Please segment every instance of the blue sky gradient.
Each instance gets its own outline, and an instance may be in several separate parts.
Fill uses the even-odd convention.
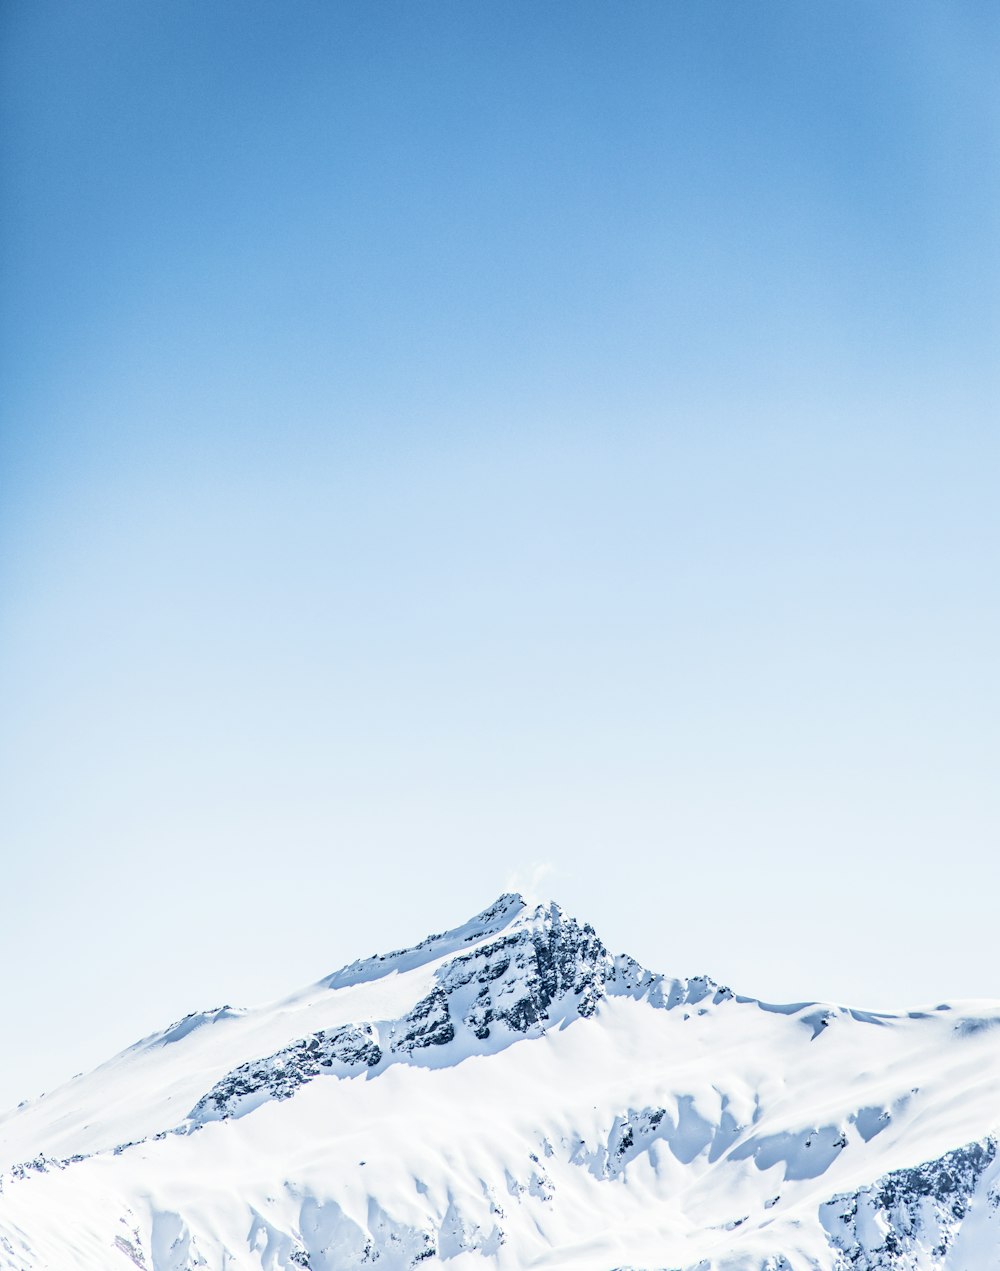
[[[1000,11],[993,3],[529,4],[24,3],[0,17],[0,833],[5,849],[5,1017],[30,1042],[3,1062],[0,1103],[30,1094],[190,1009],[277,994],[356,956],[461,920],[512,882],[532,879],[657,970],[709,973],[766,998],[824,996],[872,1007],[999,992],[993,945],[998,849],[1000,469]]]

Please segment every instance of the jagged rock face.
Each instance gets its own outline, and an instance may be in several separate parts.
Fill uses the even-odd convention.
[[[454,1040],[455,1030],[450,1014],[447,994],[442,988],[438,988],[418,1002],[393,1031],[392,1050],[394,1054],[406,1054],[425,1047],[445,1045]]]
[[[837,1267],[857,1271],[910,1271],[943,1266],[976,1202],[993,1214],[1000,1203],[1000,1192],[994,1187],[977,1197],[983,1177],[996,1158],[996,1141],[990,1138],[955,1150],[917,1167],[895,1171],[853,1194],[837,1197],[820,1207],[820,1218],[838,1255]],[[1000,1243],[994,1249],[995,1262],[1000,1262]],[[968,1263],[968,1271],[975,1271],[974,1264]]]
[[[446,1003],[455,1003],[461,1012],[461,1021],[479,1040],[486,1040],[497,1025],[521,1035],[548,1022],[552,1006],[566,998],[568,1009],[582,1018],[591,1016],[605,991],[605,985],[613,970],[613,960],[591,927],[566,918],[556,907],[536,911],[534,926],[498,938],[469,954],[456,956],[438,972],[439,989]],[[467,1005],[470,993],[474,994],[471,1004]]]
[[[195,1122],[246,1114],[268,1098],[286,1099],[317,1076],[371,1068],[454,1042],[458,1030],[470,1032],[479,1041],[486,1041],[498,1027],[513,1036],[544,1028],[556,1003],[564,1003],[565,1009],[585,1019],[593,1014],[615,970],[614,961],[591,927],[566,918],[556,906],[535,911],[531,923],[494,939],[470,952],[447,957],[435,973],[436,986],[397,1021],[371,1021],[312,1034],[258,1061],[243,1064],[229,1073],[198,1101],[190,1115]],[[431,949],[444,938],[437,936],[416,947]],[[499,904],[486,912],[490,920],[505,908]],[[395,958],[407,959],[413,951],[401,951]]]
[[[329,1031],[318,1031],[308,1038],[298,1040],[270,1056],[238,1066],[219,1082],[195,1105],[190,1117],[197,1121],[225,1118],[259,1105],[263,1098],[288,1099],[302,1086],[326,1070],[330,1072],[376,1066],[383,1057],[375,1033],[369,1024],[347,1026]]]
[[[235,1068],[200,1099],[190,1114],[194,1122],[243,1115],[268,1098],[287,1099],[315,1077],[373,1068],[452,1043],[462,1031],[485,1043],[499,1030],[506,1039],[544,1030],[554,1012],[586,1019],[593,1015],[602,999],[612,994],[637,997],[662,1010],[689,1007],[704,1010],[733,998],[731,991],[704,976],[670,981],[650,973],[629,957],[613,958],[590,925],[565,916],[558,906],[540,906],[517,927],[480,944],[474,951],[445,956],[434,974],[435,987],[398,1020],[369,1021],[301,1038],[273,1054]],[[349,971],[375,979],[391,974],[395,967],[455,945],[446,935],[436,935],[415,947],[355,964]],[[481,916],[485,931],[511,910],[511,897],[503,897]],[[172,1041],[186,1020],[165,1035]]]
[[[677,980],[652,973],[624,954],[613,957],[592,929],[551,905],[530,909],[517,896],[506,896],[468,922],[410,948],[358,961],[271,1008],[196,1012],[50,1097],[0,1120],[0,1271],[109,1271],[132,1264],[144,1271],[366,1271],[373,1263],[388,1271],[462,1263],[463,1271],[519,1271],[536,1264],[557,1271],[981,1271],[1000,1264],[1000,1164],[995,1133],[1000,1117],[1000,1006],[888,1016],[813,1003],[771,1005],[738,995],[705,976]],[[936,1150],[920,1155],[925,1132]]]

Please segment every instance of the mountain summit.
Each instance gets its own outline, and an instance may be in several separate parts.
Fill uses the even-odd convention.
[[[705,977],[666,978],[608,950],[593,929],[553,904],[531,906],[509,893],[467,922],[410,948],[357,961],[284,1000],[255,1010],[224,1008],[191,1014],[67,1085],[0,1118],[0,1267],[7,1271],[303,1271],[400,1270],[445,1265],[456,1271],[667,1269],[678,1271],[869,1271],[876,1269],[975,1271],[1000,1264],[1000,1003],[953,1004],[895,1016],[817,1004],[774,1005],[739,995]]]

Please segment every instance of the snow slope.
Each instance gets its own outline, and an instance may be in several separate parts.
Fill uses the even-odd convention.
[[[466,924],[409,949],[356,962],[298,994],[263,1008],[201,1012],[141,1041],[94,1071],[0,1118],[0,1268],[16,1271],[188,1271],[342,1271],[447,1266],[454,1271],[669,1269],[680,1271],[781,1271],[888,1268],[975,1271],[1000,1266],[1000,1003],[954,1003],[898,1015],[878,1015],[813,1003],[776,1006],[738,995],[706,978],[669,979],[609,952],[592,929],[550,904],[533,909],[508,894]]]

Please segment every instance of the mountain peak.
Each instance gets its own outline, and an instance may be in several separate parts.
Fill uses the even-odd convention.
[[[376,1261],[390,1271],[454,1264],[493,1268],[538,1265],[594,1271],[624,1265],[709,1271],[879,1271],[890,1266],[994,1266],[1000,1243],[1000,1159],[996,1147],[1000,1062],[1000,1004],[880,1017],[807,1003],[774,1006],[735,994],[705,976],[672,980],[610,953],[592,928],[551,901],[533,904],[509,891],[466,922],[409,947],[354,963],[303,992],[265,1007],[194,1014],[0,1122],[0,1271],[105,1270],[124,1258],[146,1271],[245,1266],[248,1271],[362,1271]]]
[[[516,892],[504,893],[486,908],[455,928],[428,936],[416,945],[357,960],[321,980],[319,986],[334,989],[377,980],[393,973],[400,973],[418,968],[461,950],[499,933],[518,919],[527,907],[524,897]]]

